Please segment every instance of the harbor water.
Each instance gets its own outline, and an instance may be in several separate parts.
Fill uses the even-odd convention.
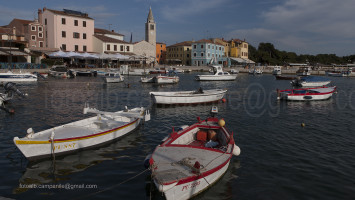
[[[16,98],[6,106],[16,109],[14,115],[0,111],[0,197],[16,199],[165,199],[162,195],[154,190],[154,185],[150,185],[150,173],[143,166],[144,159],[174,127],[193,124],[198,116],[203,119],[208,116],[212,105],[176,106],[154,106],[148,93],[152,91],[168,91],[224,88],[228,89],[225,103],[218,103],[219,112],[217,116],[225,119],[227,128],[233,132],[236,143],[241,149],[241,155],[233,158],[225,175],[214,185],[194,199],[236,199],[240,200],[249,199],[355,199],[355,161],[353,153],[355,152],[355,78],[330,77],[332,85],[336,85],[338,92],[330,100],[309,102],[288,102],[276,100],[276,89],[286,89],[291,87],[288,80],[277,80],[271,75],[254,76],[246,74],[239,74],[236,81],[200,82],[194,80],[196,73],[180,75],[180,84],[159,86],[139,83],[140,77],[125,76],[125,82],[106,84],[98,77],[77,77],[73,79],[56,79],[52,78],[32,84],[19,84],[18,88],[23,92],[28,93],[28,97],[24,99]],[[148,107],[151,112],[151,120],[127,136],[106,145],[74,153],[69,155],[56,157],[55,163],[50,159],[29,163],[13,143],[13,137],[25,137],[27,129],[31,127],[36,132],[88,117],[82,113],[85,101],[92,107],[105,111],[123,110],[124,106],[133,107]]]

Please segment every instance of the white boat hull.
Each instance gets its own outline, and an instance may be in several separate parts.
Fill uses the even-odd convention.
[[[123,76],[122,78],[117,78],[105,77],[104,79],[106,83],[117,83],[125,81],[124,80]]]
[[[141,77],[141,82],[144,83],[154,83],[155,81],[154,77]]]
[[[322,88],[318,88],[302,89],[298,89],[292,90],[295,92],[291,92],[291,90],[287,90],[279,92],[279,95],[278,99],[282,99],[292,101],[306,101],[321,100],[325,100],[331,98],[333,94],[336,90],[336,87],[324,87]]]
[[[188,199],[200,193],[205,190],[212,185],[222,177],[227,170],[229,166],[230,161],[228,161],[224,166],[215,172],[209,175],[199,179],[193,181],[178,185],[176,185],[169,190],[165,191],[164,194],[167,200],[183,200]],[[157,187],[160,185],[155,182],[154,182]]]
[[[150,92],[151,95],[155,104],[197,104],[202,103],[215,102],[222,99],[225,94],[228,90],[214,90],[210,91],[206,90],[204,93],[198,94],[194,94],[194,91],[178,92]]]
[[[229,80],[231,81],[236,79],[237,77],[237,75],[197,75],[196,78],[196,80],[203,81],[229,81]]]
[[[0,83],[15,82],[33,82],[37,81],[37,76],[33,74],[27,73],[15,73],[10,72],[6,73],[0,73]]]
[[[301,87],[319,87],[327,85],[332,81],[320,81],[318,82],[303,82],[299,83]]]
[[[93,117],[74,122],[36,133],[34,133],[32,137],[27,137],[21,138],[15,137],[13,141],[26,158],[30,160],[34,160],[52,156],[52,154],[58,155],[65,154],[78,150],[96,146],[114,140],[131,132],[139,126],[141,119],[139,118],[133,119],[125,117],[121,117],[119,121],[109,120],[105,120],[114,125],[105,128],[105,123],[104,116],[100,117]],[[52,141],[49,135],[54,132],[54,140]]]
[[[171,84],[178,83],[179,81],[179,77],[175,76],[174,77],[162,76],[157,76],[155,80],[157,82],[155,83],[162,84]]]

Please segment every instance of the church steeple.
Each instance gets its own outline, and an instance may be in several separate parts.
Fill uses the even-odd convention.
[[[154,23],[154,19],[151,8],[150,6],[149,13],[147,19],[147,23]]]
[[[145,28],[145,40],[149,43],[155,46],[156,46],[156,24],[153,16],[151,7],[150,7]]]

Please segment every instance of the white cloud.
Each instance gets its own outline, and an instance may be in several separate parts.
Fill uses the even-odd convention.
[[[354,50],[348,49],[341,49],[341,47],[349,46],[349,41],[354,45],[355,31],[354,15],[355,5],[355,1],[351,0],[334,1],[332,0],[288,0],[281,4],[273,7],[260,14],[263,21],[261,26],[256,28],[245,30],[234,30],[227,35],[230,37],[245,37],[251,43],[255,45],[261,42],[271,42],[281,50],[294,51],[297,53],[309,53],[313,54],[322,53],[334,53],[336,49],[338,54],[349,54],[354,53]]]

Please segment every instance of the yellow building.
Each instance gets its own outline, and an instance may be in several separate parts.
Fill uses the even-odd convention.
[[[190,66],[191,64],[191,47],[192,41],[187,41],[179,43],[166,47],[167,54],[166,55],[166,60],[167,64],[180,64]]]
[[[248,43],[244,41],[237,39],[233,39],[229,42],[230,46],[230,55],[228,56],[233,57],[240,58],[244,58],[248,59]]]

